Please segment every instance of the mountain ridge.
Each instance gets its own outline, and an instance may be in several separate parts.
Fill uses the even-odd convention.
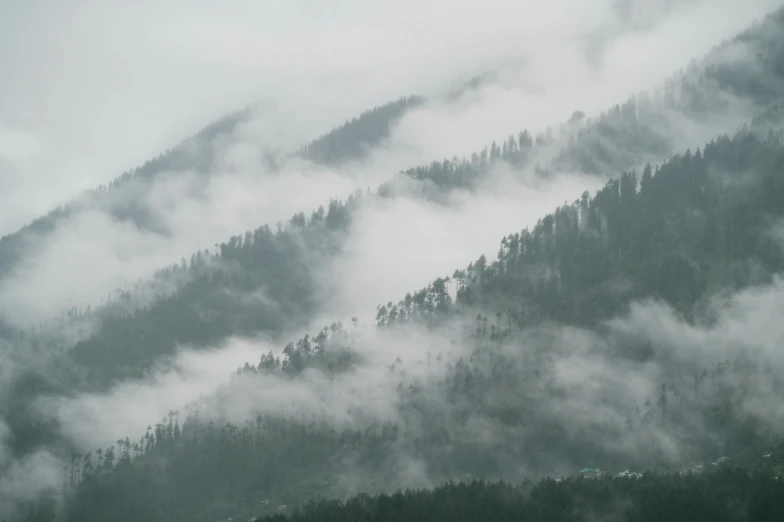
[[[9,330],[13,349],[30,349],[30,361],[3,392],[3,429],[8,419],[11,455],[37,455],[45,449],[72,457],[59,490],[66,493],[58,520],[211,520],[227,512],[253,514],[260,493],[295,505],[318,496],[345,498],[358,492],[390,490],[395,483],[423,487],[450,480],[539,476],[584,465],[642,469],[739,452],[777,434],[779,418],[769,399],[783,390],[775,346],[784,255],[779,226],[784,220],[782,99],[784,70],[784,8],[732,41],[758,49],[754,61],[723,60],[728,45],[665,83],[660,96],[636,96],[591,120],[578,111],[555,132],[519,133],[463,159],[444,160],[404,171],[373,193],[356,192],[307,214],[299,212],[275,231],[267,224],[216,245],[216,252],[199,251],[160,276],[175,289],[146,303],[130,294],[122,310],[79,311],[75,321],[99,314],[96,329],[71,345],[65,327],[61,338]],[[42,401],[108,391],[117,383],[148,379],[185,343],[197,349],[263,333],[279,346],[292,331],[310,326],[325,291],[314,281],[342,247],[360,208],[380,199],[411,195],[448,204],[450,192],[477,190],[494,169],[524,170],[546,179],[559,171],[578,170],[610,178],[593,196],[587,192],[527,227],[503,236],[495,261],[483,255],[469,265],[376,309],[374,328],[344,327],[338,321],[241,367],[221,389],[190,404],[182,421],[174,410],[137,439],[119,438],[116,444],[85,455],[62,437],[58,418],[39,414]],[[687,121],[717,132],[697,148],[681,144],[673,126]],[[384,122],[410,105],[404,98],[368,115]],[[726,134],[738,106],[754,108],[734,135]],[[55,520],[45,502],[28,519]],[[352,138],[349,155],[363,154]]]

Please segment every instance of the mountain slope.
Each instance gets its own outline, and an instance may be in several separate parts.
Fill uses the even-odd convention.
[[[711,521],[728,519],[728,512],[738,513],[731,519],[741,521],[773,520],[784,517],[783,486],[766,474],[748,475],[744,470],[722,470],[722,472],[703,476],[691,475],[686,477],[647,475],[639,479],[614,479],[584,480],[574,479],[558,482],[551,480],[518,485],[477,481],[469,483],[449,483],[430,490],[397,490],[393,493],[374,496],[360,495],[347,500],[314,500],[297,512],[287,507],[288,519],[297,522],[322,521],[362,521],[453,522],[484,520],[501,521],[533,520],[544,521],[568,520],[579,521],[602,520],[630,520]],[[281,520],[280,516],[270,514],[256,520],[260,522]],[[274,509],[268,508],[263,511],[271,514]]]
[[[14,233],[0,238],[0,280],[8,275],[25,260],[35,256],[42,242],[52,235],[59,224],[78,215],[92,211],[98,211],[119,222],[129,222],[143,230],[165,236],[167,232],[165,224],[159,222],[149,200],[157,182],[174,177],[185,171],[194,171],[199,179],[207,180],[216,166],[218,152],[224,140],[240,126],[256,118],[264,118],[263,114],[255,114],[251,108],[224,116],[172,149],[145,164],[114,179],[107,187],[101,186],[36,220]],[[412,96],[367,111],[304,146],[298,154],[304,158],[317,163],[334,166],[350,161],[359,159],[389,135],[391,125],[406,112],[422,103],[423,98]],[[269,169],[274,169],[278,160],[269,156]],[[268,151],[268,155],[281,153],[279,151]],[[257,146],[261,152],[265,144],[261,143]],[[286,157],[292,152],[282,151]]]
[[[402,377],[393,393],[397,423],[374,428],[364,421],[339,431],[325,423],[273,418],[263,427],[228,425],[217,440],[204,441],[209,425],[194,419],[139,440],[140,465],[129,462],[134,443],[122,441],[121,469],[103,461],[101,481],[121,481],[124,501],[100,502],[94,498],[119,498],[114,486],[78,490],[96,507],[94,516],[145,504],[148,516],[206,516],[209,491],[214,502],[251,502],[251,488],[270,488],[282,482],[291,492],[310,475],[322,478],[301,488],[311,493],[352,490],[334,479],[354,471],[359,484],[382,488],[408,475],[400,461],[424,464],[423,476],[440,478],[520,473],[508,463],[527,462],[535,472],[545,472],[553,459],[573,464],[581,460],[654,462],[667,446],[657,437],[669,429],[686,436],[678,440],[686,454],[713,453],[757,438],[769,427],[762,417],[747,414],[744,401],[759,391],[749,387],[730,394],[734,378],[748,384],[743,363],[687,365],[680,359],[657,361],[664,354],[644,336],[619,339],[617,328],[605,336],[606,320],[631,320],[639,298],[660,297],[692,325],[711,309],[707,301],[719,291],[772,283],[772,274],[781,270],[781,252],[773,230],[781,215],[781,136],[771,132],[761,138],[743,131],[732,139],[721,137],[698,153],[686,153],[642,174],[639,191],[635,172],[627,172],[592,198],[587,196],[547,217],[533,229],[506,237],[496,263],[483,259],[454,275],[460,287],[456,304],[447,293],[448,280],[441,279],[397,304],[378,308],[382,328],[420,318],[431,327],[457,326],[459,343],[469,348],[468,360],[441,358],[438,379],[419,381]],[[97,333],[50,362],[64,372],[63,382],[103,390],[117,379],[136,377],[183,341],[202,346],[233,334],[280,333],[289,322],[305,321],[314,306],[312,252],[339,250],[342,235],[349,225],[357,197],[345,205],[336,202],[309,220],[300,213],[277,235],[266,227],[222,244],[219,256],[197,256],[182,270],[193,272],[176,292],[127,317],[104,320]],[[688,81],[673,102],[668,93],[657,106],[638,101],[613,110],[591,126],[577,114],[565,129],[575,139],[537,169],[543,174],[576,165],[589,171],[635,166],[672,148],[663,131],[676,121],[700,121],[727,106],[727,96],[756,108],[777,98],[780,50],[774,45],[782,19],[779,12],[738,42],[751,42],[768,53],[754,62],[769,65],[740,80],[746,63],[719,61],[702,70],[699,96],[690,98]],[[555,377],[545,363],[549,352],[571,357],[569,338],[547,335],[548,323],[567,324],[619,358],[625,370],[654,362],[664,365],[665,387],[644,404],[637,396],[617,392],[593,398],[609,403],[609,425],[584,420],[574,411],[566,418],[542,406],[542,397],[566,398],[580,395],[556,380],[531,389],[525,385]],[[496,166],[529,164],[531,159],[520,145],[539,141],[527,134],[491,147],[486,159],[439,163],[411,171],[405,176],[445,191],[472,186]],[[314,363],[332,376],[360,367],[355,358],[322,361],[323,336],[315,347],[308,338],[287,349],[283,362],[265,358],[256,370],[295,380]],[[775,106],[755,121],[755,132],[775,125]],[[667,391],[674,381],[682,408],[667,408]],[[322,476],[314,472],[303,448],[323,458]],[[693,371],[706,384],[685,395]],[[531,336],[542,339],[539,350],[522,353]],[[630,456],[626,429],[631,431],[640,456]],[[537,145],[558,148],[561,141],[544,135]],[[176,477],[166,475],[148,480],[161,465]],[[373,474],[382,462],[389,466],[389,476]],[[276,476],[254,477],[266,465]],[[222,471],[214,476],[204,466],[208,462]],[[198,490],[184,476],[202,480]],[[678,117],[655,129],[656,120]],[[638,417],[629,413],[637,406],[645,411]],[[527,426],[543,427],[539,433],[525,430]],[[555,437],[563,441],[554,447],[549,442]]]
[[[62,354],[51,356],[41,371],[70,388],[75,385],[92,389],[105,389],[119,379],[140,376],[157,361],[173,353],[178,344],[187,343],[198,347],[216,343],[233,334],[252,335],[260,332],[274,336],[288,328],[306,324],[318,296],[312,280],[319,277],[318,268],[324,261],[313,262],[313,252],[339,252],[342,239],[351,222],[351,213],[335,201],[328,212],[316,211],[309,220],[302,214],[296,215],[282,235],[273,233],[265,226],[246,236],[236,236],[221,246],[221,255],[213,260],[212,254],[193,255],[190,265],[175,270],[184,285],[172,295],[159,299],[129,315],[99,321],[97,332],[71,348],[59,341],[46,341],[67,350]],[[545,155],[552,142],[544,135],[534,138],[527,132],[510,141],[503,147],[490,146],[490,154],[476,153],[470,161],[438,163],[410,171],[405,177],[437,188],[435,194],[472,185],[502,162],[520,168],[541,155],[531,155],[532,150]],[[610,151],[620,149],[629,135],[629,124],[644,132],[647,125],[630,121],[628,114],[640,114],[639,106],[632,104],[631,109],[615,110],[594,124],[583,128],[588,144],[601,143]],[[605,317],[617,312],[619,296],[600,287],[593,291],[606,304],[583,306],[576,301],[567,306],[584,310],[581,324],[596,318],[604,306]],[[555,310],[555,318],[564,320],[564,312],[557,311],[563,300],[558,294],[560,282],[555,278],[546,285],[538,283],[535,309]],[[612,200],[614,192],[627,191],[631,179],[628,174],[617,186],[606,189],[605,199]],[[698,282],[679,290],[688,304],[701,291]],[[567,157],[574,154],[579,158],[586,149],[578,140],[566,149]],[[673,257],[667,264],[689,266],[689,259]],[[575,208],[562,210],[559,219],[574,219]],[[544,313],[539,310],[527,313],[524,307],[514,312],[521,317]],[[652,139],[650,154],[661,153],[658,140]],[[30,342],[29,337],[14,340],[15,345],[27,346]],[[640,163],[641,159],[627,158],[618,164]],[[622,289],[626,283],[622,278],[612,283]],[[379,193],[395,195],[389,185]],[[614,136],[621,140],[616,147],[609,139]],[[553,218],[544,221],[545,227],[552,227]],[[631,295],[645,295],[638,287]],[[33,335],[33,344],[45,344]],[[18,398],[24,405],[32,398]],[[560,154],[552,165],[564,159]]]
[[[239,393],[254,395],[254,386],[285,385],[306,385],[322,372],[332,387],[386,386],[392,417],[353,405],[347,421],[334,423],[328,401],[315,419],[268,414],[219,429],[193,414],[182,424],[165,420],[136,443],[123,441],[121,463],[103,463],[97,478],[86,477],[78,490],[74,516],[115,517],[132,509],[161,509],[170,520],[216,517],[228,505],[248,510],[263,497],[296,504],[317,496],[390,489],[393,484],[475,477],[512,479],[591,465],[605,468],[652,467],[712,459],[769,436],[770,420],[754,414],[747,405],[783,391],[775,375],[749,377],[755,365],[771,364],[764,354],[735,347],[740,358],[731,363],[718,362],[730,351],[703,358],[686,350],[670,349],[622,326],[635,318],[635,300],[666,280],[661,297],[706,329],[713,323],[700,315],[700,303],[717,290],[769,282],[771,273],[784,270],[784,258],[769,240],[770,219],[784,218],[784,185],[779,167],[784,161],[782,135],[762,140],[748,133],[719,138],[698,153],[679,155],[648,174],[638,192],[630,173],[595,194],[545,217],[532,231],[504,240],[498,262],[480,261],[458,277],[461,288],[453,304],[442,279],[403,300],[391,311],[380,309],[378,334],[346,334],[338,327],[287,347],[283,360],[264,355],[257,368],[246,368],[213,407]],[[412,360],[392,362],[383,381],[379,375],[363,385],[362,372],[371,370],[363,360],[362,342],[379,342],[412,322],[424,321],[436,329],[424,344],[434,353],[419,353],[425,367]],[[591,381],[562,374],[564,361],[573,361],[589,371],[597,364],[609,365],[630,381],[595,373]],[[633,383],[645,382],[657,396],[644,403]],[[124,490],[123,501],[105,505],[97,499],[110,497],[114,487]],[[169,473],[149,481],[157,462],[165,462]],[[553,322],[585,326],[580,331],[549,326]],[[425,475],[415,479],[406,463],[414,463]],[[447,331],[452,340],[450,354],[441,346]],[[677,441],[676,453],[667,447]]]
[[[157,176],[167,171],[191,168],[203,173],[210,167],[212,150],[210,144],[220,135],[230,133],[250,116],[250,110],[245,110],[228,115],[209,125],[193,136],[185,140],[179,145],[131,171],[126,172],[114,180],[106,187],[102,186],[85,194],[80,198],[37,219],[17,232],[0,238],[0,278],[4,277],[36,247],[36,243],[52,232],[59,222],[86,208],[102,208],[115,218],[121,220],[130,220],[142,227],[155,227],[147,210],[135,206],[134,200],[138,199],[138,191],[148,184]]]
[[[545,166],[545,171],[579,171],[605,175],[616,175],[625,170],[661,160],[675,152],[687,137],[696,147],[702,140],[688,134],[701,134],[731,131],[751,114],[758,113],[781,96],[781,49],[776,42],[782,31],[782,16],[779,10],[757,26],[718,47],[702,63],[678,74],[651,96],[644,93],[627,101],[595,119],[588,119],[579,111],[554,134],[550,132],[535,136],[536,145],[548,145],[556,159],[551,162],[540,154],[537,160]],[[390,123],[424,100],[411,96],[367,112],[303,148],[302,154],[328,163],[356,157],[388,135]],[[519,150],[524,146],[519,137],[510,137],[469,159],[440,161],[428,166],[408,170],[408,174],[418,180],[430,180],[442,187],[447,184],[465,186],[482,177],[483,163],[498,157],[519,168]],[[130,219],[146,229],[166,233],[138,196],[146,190],[143,185],[129,188],[138,177],[127,174],[122,177],[123,192],[99,197],[107,200],[107,212],[118,219]],[[59,220],[72,214],[73,209],[65,208],[29,226],[24,234],[7,236],[0,241],[0,274],[15,264],[13,260],[32,247],[36,237],[48,234]],[[202,141],[194,140],[186,153],[176,148],[175,161],[167,156],[140,169],[147,180],[166,165],[187,162],[188,154],[209,155],[209,141],[222,129],[229,130],[247,116],[247,112],[232,116],[204,131]]]
[[[356,117],[310,143],[302,147],[299,153],[304,159],[327,165],[335,165],[346,161],[359,159],[365,156],[370,149],[380,144],[385,139],[389,137],[391,125],[409,111],[423,104],[425,99],[418,96],[410,96],[386,104],[364,112]]]

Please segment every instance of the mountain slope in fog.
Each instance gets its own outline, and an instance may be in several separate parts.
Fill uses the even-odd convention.
[[[468,158],[453,158],[409,170],[408,175],[426,183],[418,184],[434,198],[442,197],[439,190],[428,189],[428,184],[462,186],[481,181],[481,173],[488,162],[501,158],[515,169],[522,168],[521,157],[528,157],[523,148],[533,139],[547,153],[536,154],[544,172],[584,172],[613,177],[628,169],[663,160],[688,142],[696,146],[716,133],[730,131],[780,97],[780,54],[775,42],[780,32],[781,14],[777,13],[735,39],[721,45],[701,63],[676,76],[650,94],[642,93],[592,119],[579,111],[557,129],[526,136],[509,136]],[[422,104],[421,98],[411,96],[370,111],[303,148],[301,153],[329,164],[359,157],[389,135],[391,123]],[[152,188],[139,177],[127,174],[113,194],[86,197],[88,207],[96,206],[112,220],[128,219],[142,229],[166,236],[168,228],[144,196]],[[141,171],[158,172],[170,162],[176,170],[192,163],[208,165],[216,147],[221,147],[214,135],[223,127],[232,128],[249,117],[247,111],[228,118],[204,134],[206,141],[190,140],[191,146],[177,148],[173,153],[148,164]],[[0,241],[0,274],[8,272],[23,251],[34,253],[44,242],[36,240],[49,235],[62,217],[73,217],[72,205],[30,225],[27,233],[8,236]],[[500,71],[469,84],[461,90],[461,97],[496,82],[509,82]]]
[[[363,113],[303,147],[299,152],[302,157],[311,161],[327,165],[334,165],[350,160],[360,159],[368,154],[369,148],[379,144],[390,135],[390,125],[401,117],[408,111],[424,103],[425,99],[417,95],[397,100],[370,110]]]
[[[236,512],[251,513],[260,495],[299,505],[311,498],[477,477],[507,479],[556,473],[589,465],[612,469],[670,466],[716,458],[765,441],[783,421],[770,408],[784,385],[778,376],[783,362],[774,351],[776,334],[751,342],[742,336],[754,330],[754,322],[740,317],[746,331],[721,331],[758,299],[777,300],[781,286],[771,275],[784,270],[784,254],[769,226],[784,217],[784,188],[779,167],[784,161],[784,136],[770,132],[764,139],[743,131],[732,138],[720,137],[697,152],[688,152],[643,173],[639,190],[633,172],[542,219],[535,228],[504,238],[497,262],[481,260],[455,275],[460,288],[453,303],[443,278],[391,307],[379,307],[379,329],[348,331],[337,325],[287,346],[281,359],[265,354],[257,366],[248,366],[217,396],[200,401],[181,425],[174,415],[148,432],[102,452],[100,466],[82,455],[73,518],[134,512],[152,518],[157,509],[168,517],[218,517],[227,504]],[[236,410],[249,414],[245,422],[227,424],[212,412]],[[719,290],[734,292],[727,303],[717,307],[709,303]],[[270,398],[289,395],[293,404],[277,404]],[[123,500],[101,503],[120,489]],[[776,313],[780,304],[767,308],[762,321]],[[655,335],[661,322],[672,335]],[[168,473],[156,475],[153,470],[164,462]],[[639,299],[658,296],[659,304]]]
[[[36,361],[34,367],[63,388],[106,389],[119,380],[139,377],[162,358],[173,354],[178,345],[210,346],[229,336],[264,334],[274,337],[290,328],[308,325],[319,302],[321,286],[315,284],[327,259],[339,251],[352,222],[353,209],[363,200],[357,195],[346,204],[335,201],[328,208],[294,216],[284,228],[274,233],[267,225],[221,244],[217,253],[197,252],[186,262],[167,271],[163,278],[173,280],[179,289],[148,304],[134,305],[133,295],[129,295],[131,314],[113,315],[96,310],[88,320],[97,326],[97,331],[71,348],[65,339],[29,332],[14,334],[9,348]],[[438,163],[408,172],[404,177],[422,187],[427,197],[475,185],[492,169],[504,164],[521,170],[543,157],[553,159],[538,171],[544,174],[566,161],[578,161],[584,168],[599,149],[607,167],[606,152],[618,150],[624,155],[631,135],[639,139],[651,129],[639,108],[656,109],[651,113],[669,117],[687,110],[669,110],[663,101],[658,105],[638,104],[635,100],[582,128],[581,137],[557,154],[559,142],[545,134],[534,137],[527,131],[501,145],[490,145],[488,153],[478,152],[464,161]],[[37,440],[47,440],[53,434],[34,436],[41,424],[34,409],[22,407],[11,423],[13,432],[28,433],[26,447],[35,447]],[[670,148],[660,146],[661,127],[645,147],[635,149],[640,157],[626,157],[616,165],[633,166]],[[399,190],[410,192],[410,184],[396,182],[380,189],[381,196],[391,197]],[[734,77],[726,72],[738,67],[737,61],[721,61],[713,70],[713,75]],[[755,30],[770,34],[782,20],[779,12]],[[37,394],[12,395],[20,405],[31,405]],[[535,306],[557,308],[546,291],[536,287],[545,300]],[[762,80],[744,79],[745,86],[766,83],[769,70],[763,69]],[[619,311],[610,294],[605,316]],[[673,259],[666,262],[690,266],[688,260]],[[763,62],[774,63],[779,59],[774,53]],[[769,43],[770,36],[749,39]],[[718,89],[714,98],[727,99]],[[621,184],[628,188],[629,173]],[[760,103],[751,95],[749,105]],[[588,311],[595,313],[602,309],[591,306]],[[743,93],[739,91],[733,93],[733,100]],[[391,304],[391,315],[399,313]],[[553,218],[544,221],[550,227]],[[619,186],[606,191],[619,191]],[[547,285],[559,284],[557,279]]]
[[[356,195],[348,205],[335,201],[328,209],[295,215],[281,233],[274,233],[265,226],[221,244],[218,262],[177,293],[129,316],[104,323],[96,334],[73,348],[75,360],[91,366],[110,382],[120,375],[116,369],[124,366],[132,370],[126,376],[139,375],[132,368],[146,369],[157,356],[170,354],[178,343],[207,345],[233,334],[250,335],[261,332],[272,335],[308,323],[320,297],[315,281],[322,277],[320,255],[328,259],[340,251],[345,236],[351,229],[353,212],[347,210],[362,200]],[[753,107],[769,102],[772,94],[758,86],[770,84],[769,75],[778,73],[776,68],[757,70],[747,79],[739,82],[733,73],[746,74],[747,64],[727,59],[717,50],[706,62],[703,74],[689,73],[701,79],[701,87],[690,87],[686,77],[680,79],[681,88],[655,103],[648,97],[634,98],[592,122],[571,121],[575,135],[561,140],[543,133],[535,137],[526,130],[499,145],[495,143],[465,159],[441,162],[407,171],[402,180],[384,186],[378,191],[385,198],[412,191],[410,180],[414,179],[417,194],[422,190],[426,197],[443,198],[452,191],[472,187],[501,165],[523,172],[541,161],[540,174],[572,170],[613,173],[643,165],[650,158],[663,158],[673,148],[671,131],[675,121],[698,121],[723,112],[727,100]],[[781,33],[784,16],[779,13],[750,33],[744,33],[737,41],[759,45],[760,63],[776,63],[783,58],[771,46],[771,40]],[[141,346],[151,355],[135,357]],[[195,256],[194,274],[203,272]],[[701,92],[696,98],[686,96],[686,92]],[[205,320],[215,327],[199,326]],[[719,49],[734,48],[727,44]]]
[[[257,110],[249,108],[223,117],[172,149],[137,168],[124,173],[106,186],[102,186],[34,221],[17,232],[0,238],[0,279],[6,276],[28,257],[34,256],[40,246],[62,221],[90,211],[98,211],[119,222],[127,221],[144,230],[167,235],[166,225],[158,220],[150,201],[150,192],[157,189],[156,182],[178,176],[185,172],[194,173],[204,182],[221,166],[216,163],[220,158],[222,148],[240,126],[265,117],[263,107]],[[368,150],[380,144],[389,134],[391,125],[407,111],[421,102],[421,97],[408,97],[367,111],[309,143],[300,152],[301,156],[311,161],[328,165],[334,165],[361,158]],[[267,157],[267,169],[274,169],[280,155],[289,156],[291,151],[267,150],[267,143],[257,143],[258,154]]]
[[[379,328],[374,333],[346,332],[339,324],[285,347],[283,358],[267,355],[206,401],[204,419],[193,413],[181,425],[175,413],[138,438],[119,439],[117,446],[89,455],[74,455],[66,484],[76,496],[66,504],[68,520],[212,519],[231,506],[253,514],[260,490],[296,504],[319,494],[342,496],[363,489],[385,489],[400,483],[427,486],[434,481],[479,476],[511,478],[578,466],[587,460],[613,466],[648,466],[729,451],[769,435],[780,425],[768,399],[782,390],[776,371],[754,381],[748,376],[780,365],[765,341],[742,351],[743,339],[716,330],[714,322],[747,301],[776,298],[782,257],[777,226],[783,216],[780,167],[784,156],[776,103],[784,86],[780,40],[784,11],[779,11],[664,87],[660,96],[637,97],[590,122],[579,112],[555,133],[520,133],[471,156],[412,169],[374,195],[358,194],[308,214],[297,214],[276,232],[266,225],[219,245],[217,253],[199,252],[172,271],[176,291],[119,315],[96,313],[97,331],[73,346],[55,338],[45,347],[35,332],[13,333],[12,348],[38,349],[33,372],[21,375],[6,392],[16,408],[2,412],[10,425],[12,453],[23,453],[58,443],[56,421],[36,415],[37,397],[73,394],[74,389],[105,390],[121,379],[139,377],[183,343],[206,347],[233,335],[279,335],[291,327],[308,325],[322,297],[316,284],[326,259],[340,251],[356,210],[370,200],[412,193],[438,199],[455,190],[474,190],[494,168],[542,174],[580,170],[618,179],[545,217],[533,228],[504,237],[496,262],[484,259],[376,311]],[[752,129],[717,138],[698,152],[686,152],[650,169],[645,163],[689,147],[673,129],[687,125],[721,134],[730,121],[763,111]],[[263,406],[276,389],[298,391],[312,386],[312,399],[281,408]],[[644,322],[651,317],[684,336],[655,337]],[[390,347],[381,366],[367,354],[382,345]],[[415,352],[396,360],[410,334]],[[722,291],[732,293],[724,309],[713,302]],[[710,342],[722,347],[713,354],[703,349]],[[448,285],[460,285],[454,301]],[[302,154],[323,154],[317,145]],[[341,148],[361,155],[362,146]],[[386,120],[383,110],[368,117]]]
[[[128,219],[143,227],[147,226],[155,227],[145,209],[132,207],[136,199],[143,199],[138,191],[144,189],[136,184],[147,185],[156,176],[171,170],[192,169],[203,172],[209,169],[211,161],[211,142],[221,135],[231,133],[235,128],[249,117],[249,111],[242,111],[224,117],[205,128],[176,147],[147,162],[143,165],[118,177],[106,187],[99,187],[78,199],[35,220],[18,231],[0,238],[0,277],[4,277],[36,247],[36,242],[51,233],[60,221],[87,208],[95,207],[107,211],[116,219]]]

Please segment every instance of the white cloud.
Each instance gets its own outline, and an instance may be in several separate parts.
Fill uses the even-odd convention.
[[[62,427],[62,434],[70,441],[85,452],[114,443],[118,437],[139,437],[148,424],[154,424],[171,411],[180,410],[185,404],[214,393],[236,369],[247,361],[257,360],[264,347],[263,342],[259,341],[231,339],[223,346],[211,350],[195,351],[184,348],[175,355],[165,369],[156,370],[146,379],[120,383],[104,394],[83,393],[70,397],[47,397],[40,400],[37,406],[41,411],[57,419]]]
[[[0,477],[0,517],[7,517],[11,520],[19,514],[25,502],[37,500],[41,494],[53,494],[56,501],[61,500],[63,480],[62,467],[63,463],[48,451],[38,451],[19,460],[12,462],[10,466],[4,468],[3,473]]]
[[[564,174],[549,180],[536,180],[531,173],[514,173],[502,167],[474,191],[460,191],[452,194],[447,203],[437,203],[414,196],[391,199],[369,200],[356,218],[342,255],[334,260],[326,277],[322,278],[330,298],[325,309],[339,317],[360,313],[368,321],[376,305],[401,299],[407,292],[421,289],[438,276],[451,276],[455,269],[463,268],[483,254],[493,260],[496,256],[501,238],[536,224],[537,220],[566,202],[570,203],[579,198],[585,190],[592,192],[603,184],[601,179],[577,174]]]

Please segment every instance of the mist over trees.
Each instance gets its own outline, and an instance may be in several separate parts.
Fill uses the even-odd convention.
[[[433,484],[453,478],[540,476],[588,463],[610,469],[676,467],[684,460],[697,462],[763,445],[775,434],[774,419],[749,413],[747,403],[763,398],[758,387],[745,382],[753,375],[781,392],[780,378],[760,376],[754,368],[778,364],[762,354],[737,346],[714,364],[706,356],[701,363],[663,341],[604,322],[630,314],[629,304],[647,296],[663,300],[686,324],[710,324],[705,301],[719,289],[734,290],[771,283],[782,262],[781,247],[769,234],[770,217],[782,215],[780,188],[775,183],[784,152],[781,135],[770,133],[764,140],[744,131],[644,171],[639,189],[633,172],[543,219],[532,229],[503,238],[497,261],[490,263],[484,257],[394,304],[378,306],[378,328],[404,328],[412,322],[452,327],[453,342],[464,354],[422,352],[416,361],[388,361],[398,386],[387,391],[396,416],[363,429],[336,426],[325,410],[312,419],[273,415],[225,425],[219,432],[193,414],[180,426],[177,415],[131,442],[138,462],[129,455],[126,468],[102,465],[111,480],[150,481],[144,467],[162,457],[174,476],[195,477],[209,489],[229,488],[221,498],[237,506],[251,506],[258,493],[287,483],[283,500],[296,503],[297,497],[342,496],[355,492],[331,478],[347,474],[364,486],[381,492],[408,478],[399,461],[417,462]],[[362,334],[335,324],[285,347],[280,356],[268,355],[240,370],[238,378],[311,379],[310,371],[322,372],[339,382],[362,370]],[[106,516],[119,516],[135,504],[170,514],[184,509],[189,517],[200,512],[186,510],[193,489],[186,481],[163,475],[158,486],[125,485],[127,504],[111,503]],[[635,403],[629,385],[585,368],[599,387],[598,397],[574,390],[555,360],[593,363],[648,382],[650,395]],[[78,482],[86,512],[101,512],[93,499],[109,481],[105,476]],[[728,187],[728,178],[752,171],[755,178]],[[436,375],[408,375],[421,363]],[[572,325],[576,331],[552,329],[551,324]],[[453,282],[458,288],[454,302],[446,287]],[[228,486],[237,482],[248,492]],[[601,399],[601,411],[592,401]]]
[[[325,193],[325,205],[293,214],[285,223],[263,224],[160,269],[153,278],[111,294],[104,302],[75,307],[36,327],[20,327],[0,317],[0,352],[9,369],[0,376],[0,465],[11,478],[0,482],[1,517],[33,521],[160,521],[275,518],[278,504],[295,520],[501,520],[531,517],[552,520],[722,519],[731,505],[740,520],[773,520],[784,511],[781,492],[784,419],[775,403],[784,391],[784,359],[777,353],[784,255],[784,121],[782,117],[784,9],[777,11],[648,93],[640,93],[594,117],[578,111],[555,128],[518,131],[469,154],[393,172],[376,190],[359,190],[341,199]],[[511,172],[513,179],[553,180],[561,173],[579,172],[604,180],[597,193],[564,194],[565,203],[526,228],[511,222],[494,258],[483,255],[417,290],[401,289],[397,299],[334,321],[316,332],[288,341],[324,318],[331,291],[330,266],[340,262],[364,208],[403,198],[449,205],[451,195],[475,193],[498,172]],[[126,382],[149,382],[174,367],[182,347],[203,352],[236,338],[257,339],[276,348],[241,366],[220,388],[132,433],[116,433],[116,443],[92,449],[63,435],[66,420],[50,413],[57,400],[107,394]],[[153,210],[135,203],[161,173],[191,170],[209,178],[215,145],[252,117],[249,109],[226,116],[172,150],[0,240],[0,279],[12,276],[28,254],[69,215],[92,207],[159,234]],[[393,138],[395,124],[434,100],[414,95],[371,109],[294,151],[268,151],[270,173],[292,159],[325,166],[359,165]],[[612,471],[649,470],[641,479],[565,478],[586,467]],[[491,74],[476,78],[438,103],[458,103],[463,92],[496,80]],[[705,474],[676,474],[679,469],[705,464]],[[378,277],[402,267],[377,267]]]

